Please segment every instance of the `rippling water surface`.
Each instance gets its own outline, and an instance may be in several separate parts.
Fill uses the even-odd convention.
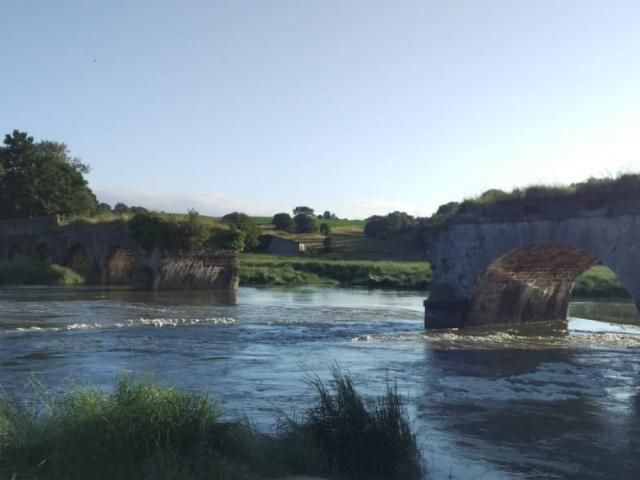
[[[433,478],[484,478],[640,478],[640,327],[592,320],[600,317],[637,322],[637,313],[627,304],[582,302],[572,306],[572,315],[567,328],[524,335],[513,332],[423,333],[423,294],[331,288],[263,289],[241,288],[236,298],[199,293],[150,293],[115,290],[35,288],[0,289],[0,382],[9,395],[27,396],[29,380],[35,376],[55,392],[70,383],[109,387],[121,372],[151,375],[161,382],[189,389],[209,391],[222,401],[230,415],[246,414],[268,430],[279,412],[304,411],[313,395],[304,382],[311,373],[327,377],[334,362],[350,372],[365,394],[382,393],[388,381],[397,382],[408,402]]]

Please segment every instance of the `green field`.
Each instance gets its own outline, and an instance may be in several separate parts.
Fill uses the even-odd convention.
[[[315,257],[289,257],[269,255],[243,254],[240,258],[240,285],[289,285],[326,284],[346,286],[358,286],[374,288],[390,288],[427,290],[431,277],[431,267],[425,262],[369,261],[323,259]]]

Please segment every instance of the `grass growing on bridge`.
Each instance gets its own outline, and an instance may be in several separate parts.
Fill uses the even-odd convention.
[[[5,399],[0,402],[0,478],[45,479],[210,479],[227,480],[278,478],[292,474],[325,475],[340,479],[369,480],[419,479],[423,473],[423,461],[400,397],[393,388],[373,403],[367,403],[356,391],[350,377],[334,372],[334,380],[328,387],[319,381],[313,383],[319,397],[302,421],[283,420],[273,435],[259,432],[247,421],[225,419],[216,403],[207,395],[188,393],[125,377],[120,379],[112,393],[91,389],[76,389],[51,402],[34,401],[27,407]]]
[[[69,268],[54,264],[49,264],[33,261],[9,261],[5,262],[0,262],[0,285],[75,285],[84,283],[84,278]]]
[[[314,257],[290,257],[282,256],[245,254],[240,257],[240,279],[241,285],[277,285],[330,284],[346,286],[358,286],[374,288],[390,288],[426,290],[431,279],[431,267],[425,262],[368,261],[352,260],[333,260]]]

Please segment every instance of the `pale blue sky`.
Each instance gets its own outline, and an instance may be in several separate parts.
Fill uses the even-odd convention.
[[[38,138],[65,141],[75,154],[91,165],[90,184],[101,199],[181,212],[193,206],[204,213],[221,214],[237,208],[253,214],[270,214],[304,204],[356,218],[400,208],[415,214],[429,214],[441,203],[474,195],[490,187],[509,188],[535,182],[568,182],[640,168],[640,1],[518,0],[312,0],[147,0],[0,0],[0,133],[19,128]]]

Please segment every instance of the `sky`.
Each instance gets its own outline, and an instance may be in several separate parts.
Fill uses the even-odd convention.
[[[415,215],[429,215],[441,204],[470,197],[490,188],[509,189],[539,182],[564,183],[640,170],[640,3],[636,0],[387,0],[0,0],[0,135],[19,129],[37,138],[65,142],[73,155],[90,165],[89,184],[100,200],[182,213],[191,208],[214,216],[237,210],[256,215],[268,215],[302,205],[354,219],[401,209]]]

